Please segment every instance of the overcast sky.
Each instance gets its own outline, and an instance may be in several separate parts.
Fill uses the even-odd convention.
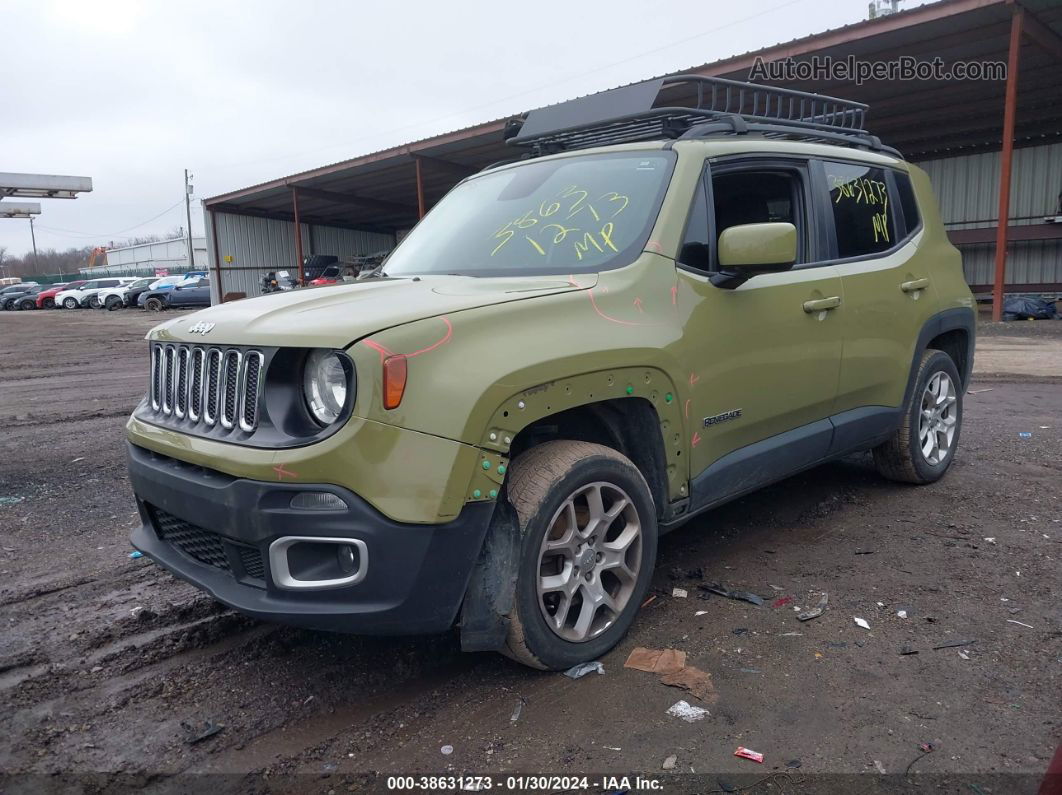
[[[481,1],[363,3],[339,0],[172,1],[130,0],[0,0],[0,34],[5,76],[0,82],[0,171],[91,176],[95,190],[73,201],[44,200],[36,225],[38,248],[99,245],[134,235],[164,232],[184,223],[182,183],[185,166],[195,174],[195,197],[201,198],[553,102],[682,69],[865,19],[867,0],[573,0],[532,4]],[[0,244],[17,256],[31,249],[28,221],[0,219]],[[193,205],[193,229],[200,234],[203,213],[197,200]]]

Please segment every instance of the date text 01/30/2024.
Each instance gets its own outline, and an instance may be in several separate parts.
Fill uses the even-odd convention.
[[[386,783],[388,791],[445,791],[482,792],[494,790],[518,792],[529,791],[584,791],[592,789],[615,791],[659,791],[663,789],[663,781],[641,776],[599,776],[510,775],[504,777],[470,775],[466,776],[438,775],[434,776],[389,776]]]

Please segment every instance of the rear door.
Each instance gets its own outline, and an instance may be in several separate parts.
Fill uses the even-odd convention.
[[[684,320],[683,353],[689,396],[683,408],[689,422],[693,509],[782,477],[825,456],[833,429],[828,418],[836,397],[842,348],[841,317],[843,310],[842,284],[836,265],[824,264],[823,231],[805,160],[793,159],[744,159],[714,163],[704,182],[705,195],[694,200],[679,269],[679,289],[684,297],[692,294],[692,306]],[[756,276],[733,290],[712,286],[708,274],[717,268],[716,245],[719,235],[731,225],[780,221],[794,223],[798,231],[798,261],[790,271]],[[705,249],[694,244],[705,240],[712,260],[699,262],[687,253]]]
[[[844,286],[846,310],[843,314],[844,350],[835,410],[837,429],[833,453],[883,434],[894,426],[910,373],[914,347],[924,323],[935,310],[927,258],[916,256],[922,227],[906,172],[840,159],[813,163],[813,181],[830,208],[826,215],[829,244]]]

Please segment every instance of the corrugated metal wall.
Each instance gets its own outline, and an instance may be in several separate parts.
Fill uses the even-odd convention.
[[[942,214],[948,229],[994,227],[998,206],[1000,159],[998,151],[918,162],[929,174],[940,202]],[[1014,154],[1011,192],[1010,225],[1042,224],[1044,217],[1055,215],[1062,186],[1062,142],[1046,145],[1017,149]],[[1008,248],[1007,285],[1062,282],[1062,239],[1011,243]],[[965,272],[968,283],[982,285],[991,284],[994,272],[994,244],[962,245]]]
[[[224,294],[243,292],[249,297],[260,294],[261,280],[269,271],[286,270],[295,275],[297,271],[294,240],[295,226],[292,222],[224,213],[214,213],[220,264],[221,288]],[[343,258],[386,251],[394,246],[392,235],[305,224],[301,224],[303,255],[328,254]],[[211,275],[216,273],[214,260],[212,214],[205,213]],[[213,301],[218,302],[217,278],[212,278]]]

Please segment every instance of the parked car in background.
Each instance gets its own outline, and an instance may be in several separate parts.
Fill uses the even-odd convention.
[[[178,275],[174,276],[158,277],[153,279],[144,287],[137,287],[129,289],[125,294],[123,298],[126,306],[133,307],[140,305],[139,299],[142,294],[150,290],[168,290],[177,285],[183,278],[183,276]]]
[[[18,291],[11,292],[7,292],[0,301],[0,310],[9,311],[25,308],[35,308],[35,296],[46,288],[39,285],[35,285]],[[28,307],[23,307],[22,302],[28,302]]]
[[[7,286],[0,290],[0,310],[6,309],[6,305],[9,300],[24,295],[30,290],[38,286],[37,282],[23,282]]]
[[[3,302],[10,296],[27,291],[29,288],[37,286],[37,282],[21,282],[15,284],[9,285],[0,289],[0,308],[2,308]]]
[[[150,290],[141,294],[139,300],[140,306],[149,311],[160,311],[171,308],[207,307],[211,305],[210,290],[210,282],[208,278],[201,278],[193,283],[181,284],[167,290]]]
[[[87,280],[76,280],[66,283],[60,283],[51,285],[45,290],[35,296],[36,304],[36,308],[41,309],[48,309],[55,308],[55,298],[57,294],[65,289],[74,289],[86,283]]]
[[[131,291],[137,291],[137,296],[140,291],[149,289],[151,285],[159,281],[157,277],[152,276],[134,281],[117,287],[101,289],[97,294],[95,302],[95,308],[105,308],[112,311],[130,305],[127,297]]]
[[[93,280],[86,282],[74,289],[68,287],[55,296],[55,304],[66,309],[87,308],[91,299],[102,289],[121,286],[133,282],[135,278],[123,277],[113,277]]]

